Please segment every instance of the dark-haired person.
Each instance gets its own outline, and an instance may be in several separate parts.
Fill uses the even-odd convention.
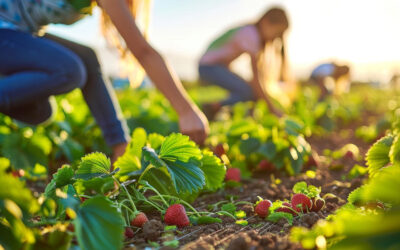
[[[216,112],[224,105],[231,105],[239,102],[260,99],[265,100],[271,112],[279,116],[282,114],[272,105],[271,99],[266,90],[264,79],[268,71],[265,62],[267,54],[267,50],[273,45],[275,40],[280,39],[280,43],[279,56],[281,61],[280,68],[280,78],[287,81],[287,60],[285,52],[284,41],[283,37],[289,26],[289,22],[286,14],[284,10],[280,8],[271,8],[255,23],[247,24],[228,30],[211,43],[202,57],[199,62],[199,72],[200,80],[209,84],[217,85],[229,91],[230,96],[221,102],[211,103],[205,104],[203,108],[207,116],[212,119]],[[242,54],[248,54],[251,59],[251,66],[253,78],[248,82],[233,72],[229,68],[230,64]]]
[[[310,82],[317,85],[320,89],[320,99],[324,99],[328,95],[332,94],[339,95],[349,90],[350,76],[350,70],[349,66],[345,65],[339,65],[333,62],[328,63],[324,63],[317,66],[312,72],[310,78]]]

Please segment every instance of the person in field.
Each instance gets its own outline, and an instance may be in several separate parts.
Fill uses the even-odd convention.
[[[166,97],[179,115],[179,123],[181,132],[188,135],[199,144],[205,139],[208,132],[208,122],[206,118],[190,99],[175,74],[159,54],[146,40],[136,23],[136,15],[140,5],[144,10],[149,10],[149,0],[84,0],[80,1],[64,0],[0,0],[0,76],[0,112],[23,122],[34,125],[42,123],[51,117],[53,111],[49,96],[66,93],[76,88],[80,88],[87,103],[98,124],[101,128],[106,141],[113,149],[114,159],[123,153],[129,139],[127,126],[121,115],[120,109],[113,90],[103,76],[97,56],[93,49],[77,43],[49,34],[42,35],[44,26],[51,23],[71,24],[83,18],[91,13],[93,6],[98,5],[102,10],[102,27],[106,38],[122,52],[122,58],[127,61],[131,69],[137,68],[136,61],[142,66],[155,85]]]
[[[230,105],[240,102],[260,99],[265,100],[271,112],[279,116],[282,114],[273,106],[270,96],[267,91],[265,81],[268,76],[270,67],[276,67],[276,65],[267,65],[271,50],[275,52],[280,60],[278,77],[284,81],[289,81],[288,70],[288,64],[285,51],[284,33],[289,28],[289,22],[286,14],[284,10],[280,8],[271,8],[256,22],[229,29],[210,44],[199,62],[199,77],[202,82],[219,86],[229,91],[229,97],[221,102],[212,103],[208,103],[203,106],[205,113],[211,119],[223,105]],[[245,80],[230,70],[230,64],[242,54],[246,54],[250,56],[253,76],[249,82]]]
[[[350,87],[350,70],[349,66],[345,65],[340,65],[333,62],[325,63],[319,65],[315,68],[313,70],[310,77],[310,83],[315,84],[319,87],[320,91],[320,99],[323,99],[329,95],[333,94],[335,95],[339,95],[345,92],[348,92]]]

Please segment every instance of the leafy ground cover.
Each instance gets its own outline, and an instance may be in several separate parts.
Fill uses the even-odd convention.
[[[271,115],[263,103],[240,103],[229,109],[223,109],[211,124],[211,133],[202,149],[185,136],[178,133],[177,117],[165,99],[154,90],[145,89],[121,91],[118,95],[125,116],[132,131],[132,140],[125,154],[112,165],[107,156],[109,152],[96,125],[78,91],[57,98],[58,111],[54,122],[44,126],[30,127],[4,116],[0,117],[0,245],[6,249],[114,249],[131,248],[238,249],[298,249],[302,248],[335,249],[394,249],[399,247],[399,199],[397,195],[400,157],[399,120],[400,100],[393,91],[374,89],[366,84],[354,85],[351,93],[319,102],[315,90],[306,86],[291,107],[286,109],[287,116],[279,119]],[[222,98],[225,93],[218,89],[193,87],[189,92],[198,104]]]

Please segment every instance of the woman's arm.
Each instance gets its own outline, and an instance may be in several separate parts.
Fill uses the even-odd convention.
[[[251,56],[251,60],[253,76],[253,80],[250,83],[254,93],[258,99],[260,99],[265,100],[271,112],[279,117],[283,114],[275,108],[272,103],[269,96],[266,91],[262,85],[260,81],[259,76],[257,61],[258,61],[256,56]]]
[[[109,16],[111,20],[125,41],[132,53],[143,67],[151,80],[170,102],[173,107],[177,112],[179,116],[179,123],[181,132],[187,134],[198,143],[202,143],[206,137],[208,132],[208,122],[204,115],[190,99],[179,80],[163,59],[158,52],[149,45],[138,28],[133,17],[129,11],[125,0],[98,0],[102,8]]]

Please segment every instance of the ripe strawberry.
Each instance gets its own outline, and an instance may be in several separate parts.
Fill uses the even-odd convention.
[[[354,160],[355,159],[354,155],[352,151],[349,150],[345,153],[344,158],[350,160]]]
[[[306,167],[311,167],[316,166],[314,167],[319,167],[319,164],[315,157],[312,155],[310,155],[308,160],[306,164]]]
[[[269,212],[269,208],[272,204],[271,201],[267,200],[262,200],[256,205],[255,210],[255,212],[259,217],[264,218],[268,216]]]
[[[311,211],[316,212],[320,211],[324,206],[325,204],[325,200],[322,200],[324,199],[317,197],[319,198],[313,198],[311,199],[312,205]]]
[[[290,203],[284,202],[281,207],[280,207],[275,211],[279,212],[283,212],[292,214],[294,216],[298,215],[297,214],[294,210],[293,212],[292,205]]]
[[[74,224],[70,223],[69,223],[67,227],[67,231],[71,232],[75,232]]]
[[[129,223],[133,226],[138,227],[142,227],[147,221],[148,223],[148,219],[145,213],[141,212],[140,213],[136,215],[136,217]]]
[[[132,238],[134,237],[134,233],[132,229],[130,227],[126,227],[125,230],[124,234],[126,238]]]
[[[173,204],[175,205],[171,205],[166,211],[164,218],[165,223],[169,225],[175,225],[179,227],[184,227],[189,225],[189,220],[185,210],[184,206],[180,204]]]
[[[25,171],[23,169],[17,169],[19,170],[14,170],[10,173],[14,176],[13,177],[19,178],[24,176],[25,175]]]
[[[219,143],[214,149],[214,151],[213,151],[216,156],[220,157],[224,154],[226,153],[225,150],[224,145],[221,143]]]
[[[294,194],[291,201],[292,207],[295,211],[300,212],[306,213],[306,212],[310,211],[310,210],[312,206],[311,200],[305,195],[303,194]]]
[[[258,166],[259,169],[265,171],[273,171],[275,167],[273,164],[268,161],[264,159],[262,160],[261,160]]]
[[[229,168],[228,170],[227,168],[225,179],[227,181],[235,181],[240,182],[241,178],[241,173],[240,169],[236,168]]]

